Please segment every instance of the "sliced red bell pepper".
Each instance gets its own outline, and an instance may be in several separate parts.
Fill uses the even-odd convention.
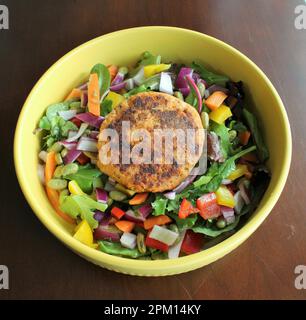
[[[198,208],[193,207],[193,205],[188,200],[184,198],[181,203],[180,206],[179,213],[178,211],[178,216],[180,219],[184,219],[188,217],[190,214],[197,213],[200,211]]]
[[[160,250],[164,252],[168,252],[169,248],[169,246],[168,245],[161,242],[157,240],[153,239],[148,236],[150,236],[150,232],[149,232],[146,237],[145,242],[146,246],[149,247]]]
[[[111,214],[119,220],[120,219],[125,215],[125,212],[121,209],[117,207],[113,207],[111,210]]]
[[[82,165],[84,165],[90,161],[90,160],[83,152],[77,159],[78,162]]]
[[[186,254],[192,254],[201,251],[203,244],[203,237],[201,234],[193,232],[192,230],[187,230],[181,247],[181,251]]]
[[[200,211],[200,214],[205,220],[219,217],[221,214],[220,206],[218,205],[217,200],[216,194],[213,192],[206,194],[197,199],[197,207]]]
[[[74,123],[77,127],[80,127],[82,123],[82,121],[75,117],[70,120],[70,121]]]

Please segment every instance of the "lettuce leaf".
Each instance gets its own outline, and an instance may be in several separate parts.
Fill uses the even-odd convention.
[[[241,217],[237,216],[236,217],[235,221],[231,224],[222,229],[218,229],[218,228],[214,226],[210,227],[207,226],[205,221],[203,221],[202,223],[195,225],[197,226],[192,227],[192,230],[197,233],[201,233],[205,235],[213,238],[217,237],[222,234],[230,231],[236,228],[239,222],[240,218]]]
[[[96,73],[98,76],[100,92],[100,96],[102,97],[104,93],[108,90],[110,86],[111,80],[110,74],[108,68],[104,65],[100,63],[98,64],[96,64],[92,69],[90,73],[92,74]]]
[[[106,210],[107,206],[106,204],[97,202],[86,195],[72,195],[64,197],[60,205],[60,209],[64,212],[70,215],[71,217],[76,218],[79,216],[87,221],[91,227],[93,229],[98,227],[98,222],[94,218],[94,210],[99,210],[103,212]]]
[[[157,195],[155,201],[153,202],[152,203],[153,210],[152,215],[156,216],[163,215],[165,214],[167,206],[168,200],[160,195]]]
[[[133,249],[124,248],[120,243],[111,242],[102,240],[98,242],[100,251],[113,255],[126,257],[133,258],[135,259],[140,257],[145,256],[145,254],[141,254],[138,250],[137,248]]]
[[[265,144],[259,127],[258,124],[257,118],[249,111],[245,109],[243,109],[243,115],[250,130],[252,134],[253,139],[257,147],[257,151],[259,158],[262,162],[266,161],[269,157],[269,152]]]
[[[83,191],[86,193],[90,193],[92,190],[94,180],[98,177],[101,176],[101,172],[97,169],[96,168],[92,168],[91,165],[86,165],[84,166],[79,166],[77,173],[64,176],[65,179],[71,180],[75,180]]]
[[[198,215],[196,214],[189,215],[188,217],[184,219],[180,219],[176,213],[168,213],[167,215],[173,219],[174,219],[176,223],[179,230],[180,231],[191,228],[194,226],[198,219]]]
[[[201,78],[205,80],[208,84],[209,85],[216,84],[225,87],[227,82],[229,81],[229,78],[228,77],[224,75],[220,75],[212,72],[208,70],[202,65],[199,63],[194,62],[191,64],[191,68],[193,68],[196,72],[200,74]]]

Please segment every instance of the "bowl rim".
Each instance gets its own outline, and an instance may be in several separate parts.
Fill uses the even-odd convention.
[[[186,272],[208,264],[222,257],[237,247],[251,236],[269,214],[280,196],[286,182],[290,167],[292,148],[291,132],[288,117],[282,101],[278,93],[269,79],[263,71],[250,59],[244,54],[230,45],[216,38],[200,32],[188,29],[168,26],[145,26],[125,29],[113,32],[97,37],[82,44],[67,53],[54,63],[40,78],[32,89],[25,102],[19,115],[16,127],[14,139],[14,161],[16,174],[23,193],[30,206],[38,218],[51,233],[75,252],[90,261],[96,264],[101,264],[106,268],[115,271],[132,275],[151,276],[171,275]],[[199,37],[208,39],[239,56],[239,58],[251,65],[265,82],[271,91],[278,104],[285,130],[285,139],[284,143],[285,151],[285,157],[283,165],[274,189],[269,198],[263,205],[260,211],[248,222],[240,229],[228,238],[220,243],[210,248],[195,254],[174,259],[150,261],[140,260],[136,260],[110,255],[91,248],[83,244],[67,233],[63,232],[58,224],[49,220],[43,213],[40,206],[32,196],[21,168],[21,158],[17,156],[19,146],[22,141],[21,133],[23,124],[25,120],[25,110],[29,108],[32,97],[39,88],[48,78],[50,74],[68,59],[79,51],[94,44],[102,39],[106,39],[119,34],[124,34],[144,30],[164,31],[175,31],[188,34]]]

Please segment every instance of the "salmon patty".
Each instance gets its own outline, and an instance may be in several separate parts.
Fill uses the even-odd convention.
[[[146,92],[135,95],[124,101],[109,114],[101,125],[98,144],[99,156],[97,165],[102,172],[127,188],[139,192],[161,192],[174,189],[186,178],[201,156],[204,142],[204,135],[202,123],[199,115],[195,108],[184,102],[170,95],[156,92]],[[116,139],[107,137],[110,131],[118,133]]]

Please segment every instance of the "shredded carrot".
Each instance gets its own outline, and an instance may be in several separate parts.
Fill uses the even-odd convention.
[[[82,94],[82,90],[78,89],[73,89],[70,94],[66,97],[65,101],[67,101],[73,99],[81,99]]]
[[[172,220],[166,215],[159,215],[161,216],[157,216],[149,218],[144,221],[144,229],[148,230],[154,227],[154,225],[163,225],[171,222]]]
[[[118,71],[118,67],[115,65],[110,65],[106,68],[108,68],[111,78],[111,81],[114,79]]]
[[[99,116],[100,114],[100,97],[99,80],[98,75],[95,73],[94,73],[90,75],[88,87],[88,111],[94,115]]]
[[[130,205],[137,205],[141,204],[145,202],[148,196],[148,193],[139,193],[135,195],[129,202]]]
[[[124,232],[131,232],[135,226],[135,223],[130,221],[120,220],[122,221],[117,221],[115,224],[116,227],[120,230]]]
[[[205,103],[209,109],[214,110],[215,110],[220,106],[221,106],[224,101],[227,97],[227,96],[224,92],[220,91],[216,91],[205,100]]]
[[[53,176],[56,167],[55,152],[54,153],[53,151],[48,153],[46,162],[45,171],[46,192],[50,202],[59,216],[63,218],[66,221],[71,224],[75,223],[74,219],[72,218],[68,215],[60,210],[59,205],[59,195],[57,191],[48,187],[47,185],[50,180]]]
[[[247,145],[250,137],[251,135],[250,131],[242,131],[244,132],[239,132],[239,139],[242,145]]]

